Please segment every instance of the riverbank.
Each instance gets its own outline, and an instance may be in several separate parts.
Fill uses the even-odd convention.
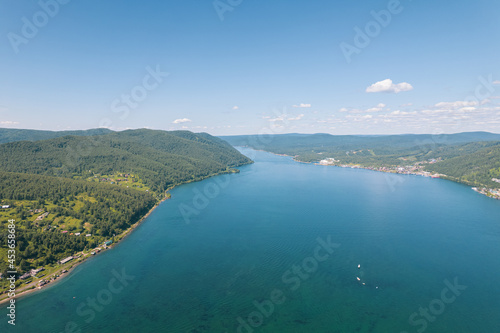
[[[137,227],[164,201],[169,199],[171,197],[167,195],[159,201],[143,216],[135,223],[119,235],[115,237],[115,241],[112,245],[100,248],[99,252],[95,252],[95,255],[90,254],[96,249],[78,252],[72,256],[76,257],[77,261],[70,261],[69,263],[62,265],[48,275],[38,279],[20,288],[16,288],[16,295],[12,297],[8,297],[8,293],[0,295],[0,305],[8,302],[12,299],[17,299],[26,296],[31,293],[41,290],[47,286],[60,282],[63,278],[67,276],[79,265],[86,261],[86,260],[114,247],[117,243],[123,239]],[[41,285],[40,284],[44,281],[46,282]]]
[[[361,169],[395,174],[408,175],[416,175],[425,177],[445,179],[451,181],[471,187],[471,189],[490,198],[500,200],[500,189],[489,188],[483,185],[479,186],[468,183],[454,177],[443,174],[433,173],[426,171],[424,171],[422,167],[419,171],[413,170],[409,170],[405,167],[399,166],[373,167],[356,164],[355,165],[345,164],[326,163],[302,161],[298,159],[299,154],[294,156],[276,153],[260,149],[256,149],[254,150],[267,152],[279,156],[291,157],[295,162],[325,166],[332,166],[344,168]],[[336,162],[340,161],[334,160]]]
[[[128,236],[134,230],[161,204],[165,201],[171,198],[170,191],[179,186],[204,180],[219,175],[235,173],[240,171],[237,169],[227,167],[229,168],[221,172],[212,174],[202,177],[177,184],[171,186],[166,189],[163,197],[155,203],[153,207],[135,223],[118,235],[114,237],[114,242],[108,246],[99,246],[97,251],[93,249],[78,252],[73,255],[74,259],[67,263],[59,266],[45,276],[39,278],[27,284],[16,288],[15,296],[11,297],[8,297],[9,291],[0,295],[0,305],[7,303],[12,299],[16,299],[27,296],[32,293],[41,290],[49,285],[51,286],[56,283],[60,282],[63,278],[69,275],[76,267],[84,262],[88,259],[97,255],[109,249],[111,249],[122,240]],[[243,164],[234,167],[241,167]]]
[[[333,166],[345,168],[362,169],[380,172],[391,173],[395,174],[408,175],[414,175],[433,178],[438,178],[451,181],[468,186],[471,186],[471,189],[479,193],[487,196],[491,198],[500,200],[500,189],[495,189],[483,187],[479,189],[470,185],[470,184],[455,178],[444,174],[434,173],[429,172],[422,169],[417,171],[415,170],[407,170],[406,168],[398,166],[394,167],[368,167],[360,165],[343,165],[329,164],[313,163],[316,165],[329,166]],[[310,162],[306,162],[298,161],[302,163],[312,163]],[[297,161],[294,157],[294,161]]]

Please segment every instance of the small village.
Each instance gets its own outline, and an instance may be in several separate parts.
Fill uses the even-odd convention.
[[[346,168],[361,169],[365,169],[375,171],[411,175],[417,175],[426,177],[437,178],[445,177],[446,175],[436,173],[432,173],[424,170],[425,164],[432,164],[441,160],[439,159],[431,159],[427,161],[416,162],[414,165],[405,166],[383,167],[374,167],[349,164],[339,164],[340,161],[333,158],[326,158],[315,164],[319,165],[328,166],[328,165]],[[500,189],[496,188],[490,188],[482,187],[484,188],[472,187],[472,190],[492,198],[500,200]],[[492,178],[493,183],[494,182],[500,183],[500,179]]]
[[[340,160],[336,160],[333,158],[327,158],[322,160],[317,163],[319,165],[331,165],[345,168],[364,169],[383,172],[422,176],[435,178],[439,178],[445,175],[424,171],[425,164],[431,164],[435,163],[439,161],[439,159],[433,159],[426,161],[417,162],[413,165],[403,166],[395,166],[391,167],[383,166],[379,167],[369,166],[364,166],[357,164],[339,164]]]
[[[481,188],[473,187],[472,189],[477,192],[487,196],[493,198],[500,200],[500,189],[485,188]]]
[[[18,277],[18,281],[23,281],[25,287],[17,290],[22,291],[26,291],[36,289],[40,289],[50,283],[55,281],[66,274],[72,268],[77,264],[86,259],[90,255],[94,255],[109,248],[113,244],[113,240],[107,240],[100,246],[90,250],[80,252],[72,256],[67,257],[58,261],[54,268],[50,268],[42,267],[29,271]],[[0,296],[0,301],[6,298],[6,296]],[[0,294],[4,294],[8,293],[8,290],[1,293]],[[0,279],[4,277],[0,275]]]

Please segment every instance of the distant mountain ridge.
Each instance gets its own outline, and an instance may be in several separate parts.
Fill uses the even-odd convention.
[[[436,173],[447,175],[449,179],[470,185],[482,187],[499,188],[500,184],[492,179],[500,179],[500,134],[485,132],[465,132],[463,133],[435,135],[429,134],[412,134],[371,136],[349,135],[311,134],[292,134],[270,135],[225,136],[221,138],[236,146],[246,146],[279,154],[294,156],[296,160],[307,162],[316,162],[328,158],[336,159],[338,165],[357,165],[370,168],[393,167],[403,167],[420,162],[425,162],[425,170]],[[426,163],[430,160],[437,160],[431,164]]]
[[[24,129],[20,129],[0,128],[0,144],[5,143],[19,141],[36,141],[49,139],[71,135],[76,136],[88,136],[106,134],[114,132],[108,129],[103,128],[84,130],[53,131],[39,130]]]
[[[347,149],[356,149],[358,145],[369,145],[372,147],[390,146],[395,147],[413,147],[422,144],[455,144],[485,141],[500,141],[500,134],[485,132],[462,132],[464,133],[446,134],[411,134],[389,135],[334,135],[321,133],[313,134],[300,134],[296,133],[267,135],[262,136],[258,135],[224,136],[219,137],[236,146],[242,145],[265,146],[274,149],[289,147],[293,145],[298,146],[305,145],[309,146],[313,144],[325,146],[335,145]]]

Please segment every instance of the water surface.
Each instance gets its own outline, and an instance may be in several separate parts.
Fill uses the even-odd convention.
[[[500,202],[476,193],[466,186],[443,180],[297,163],[288,158],[242,148],[257,163],[242,167],[239,174],[218,176],[201,182],[181,186],[172,191],[172,199],[163,203],[128,237],[114,248],[82,264],[64,280],[31,296],[18,299],[16,327],[8,326],[5,305],[1,310],[0,332],[233,332],[450,332],[499,332],[500,325]],[[318,243],[318,239],[340,244],[331,254]],[[455,292],[446,290],[450,283],[462,285]],[[417,312],[430,307],[426,316]],[[122,283],[115,278],[125,273]],[[270,305],[272,298],[280,304]]]

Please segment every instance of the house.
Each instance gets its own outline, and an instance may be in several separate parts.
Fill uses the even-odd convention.
[[[64,264],[72,260],[73,258],[73,256],[69,256],[71,257],[68,257],[64,259],[60,260],[60,264]]]
[[[32,269],[31,272],[31,276],[35,276],[37,274],[42,271],[44,271],[44,267],[42,267],[38,269]]]
[[[109,240],[105,242],[104,245],[107,246],[111,245],[113,242],[112,240]]]
[[[86,234],[86,237],[91,237],[91,234]]]
[[[10,205],[2,205],[2,207],[1,205],[2,209],[9,209],[10,207]]]
[[[76,236],[80,236],[81,233],[78,232],[78,233],[73,234]]]
[[[20,276],[19,279],[23,280],[28,278],[32,276],[31,275],[29,271],[28,273],[26,273]]]

